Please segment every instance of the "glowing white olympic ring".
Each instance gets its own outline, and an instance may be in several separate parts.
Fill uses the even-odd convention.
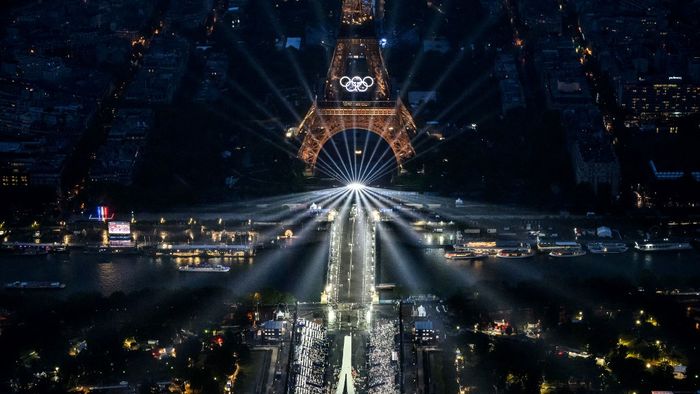
[[[357,92],[366,92],[369,88],[373,86],[375,82],[373,77],[367,76],[363,78],[358,76],[349,77],[347,76],[342,76],[339,81],[340,85],[348,92],[352,93]]]

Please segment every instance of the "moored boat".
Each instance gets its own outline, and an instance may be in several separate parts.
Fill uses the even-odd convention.
[[[592,242],[587,244],[588,251],[594,254],[614,254],[627,252],[629,248],[625,243],[619,242]]]
[[[6,289],[15,289],[22,290],[26,289],[30,290],[37,289],[35,290],[48,289],[63,289],[67,286],[63,283],[59,282],[37,281],[16,281],[14,282],[6,283],[5,286]]]
[[[466,260],[483,259],[489,256],[485,254],[476,253],[471,251],[457,251],[445,253],[444,257],[449,260]]]
[[[688,242],[676,241],[671,241],[666,239],[659,241],[651,241],[635,242],[635,249],[644,252],[651,252],[674,251],[680,251],[691,250],[693,249],[692,245]]]
[[[547,240],[539,238],[537,242],[537,249],[540,251],[545,252],[565,250],[580,250],[582,247],[580,243],[572,241]]]
[[[202,272],[221,273],[225,273],[230,271],[230,267],[225,266],[217,264],[186,264],[188,265],[179,266],[178,270],[182,272]]]
[[[565,258],[578,257],[586,255],[586,251],[582,249],[570,249],[567,248],[563,249],[552,250],[549,254],[549,256],[559,258]]]
[[[535,254],[533,250],[511,249],[504,249],[497,253],[496,257],[504,259],[521,259],[530,258],[534,256]]]

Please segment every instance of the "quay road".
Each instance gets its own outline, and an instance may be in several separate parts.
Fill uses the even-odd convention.
[[[339,288],[338,297],[338,302],[344,304],[348,303],[366,306],[372,301],[370,297],[371,291],[370,287],[374,288],[373,278],[366,275],[374,253],[374,246],[372,245],[370,225],[363,208],[353,205],[348,216],[337,218],[344,221],[344,227],[348,230],[341,233],[339,274],[338,283]]]

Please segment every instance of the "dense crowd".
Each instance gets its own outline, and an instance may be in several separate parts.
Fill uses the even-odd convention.
[[[394,321],[384,321],[377,321],[370,333],[368,348],[368,392],[371,394],[381,394],[398,393],[397,379],[399,370],[397,334],[399,334],[398,324]]]
[[[292,393],[307,394],[319,394],[324,393],[325,373],[325,367],[327,363],[328,351],[328,343],[326,329],[321,325],[317,323],[303,319],[299,319],[297,329],[297,336],[295,342],[296,348],[295,348],[293,369],[294,373],[292,388]]]

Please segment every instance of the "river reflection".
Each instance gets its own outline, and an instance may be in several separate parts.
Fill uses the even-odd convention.
[[[31,256],[0,256],[0,283],[24,280],[65,282],[68,288],[60,292],[60,296],[81,292],[97,292],[107,295],[116,291],[129,292],[146,288],[169,288],[215,286],[223,286],[241,293],[268,288],[292,293],[301,300],[317,301],[324,284],[328,249],[327,240],[322,238],[315,242],[259,251],[253,258],[214,258],[206,261],[231,267],[229,273],[190,273],[177,271],[177,264],[200,263],[199,258],[156,258],[134,255],[104,255],[75,252],[65,255]],[[539,281],[565,293],[568,283],[593,278],[621,279],[633,282],[650,273],[670,286],[683,287],[697,286],[700,275],[700,253],[694,251],[647,254],[632,251],[616,255],[589,255],[573,258],[554,258],[547,255],[538,255],[530,259],[508,260],[493,258],[463,262],[447,262],[443,256],[444,250],[439,248],[425,249],[394,241],[396,236],[379,236],[377,283],[396,283],[409,291],[447,295],[469,286],[491,283],[516,285],[523,282]]]
[[[231,266],[229,273],[206,273],[178,272],[177,266],[183,264],[198,264],[204,261],[199,258],[157,258],[135,255],[106,255],[75,252],[66,255],[22,256],[0,255],[0,283],[19,281],[58,281],[66,283],[66,289],[55,294],[63,296],[78,292],[97,292],[107,295],[116,291],[129,292],[146,288],[168,288],[217,286],[230,288],[242,293],[265,288],[272,288],[293,293],[301,299],[317,299],[322,289],[325,272],[325,264],[327,247],[323,242],[278,249],[262,250],[253,258],[218,258],[206,259],[207,263]]]

